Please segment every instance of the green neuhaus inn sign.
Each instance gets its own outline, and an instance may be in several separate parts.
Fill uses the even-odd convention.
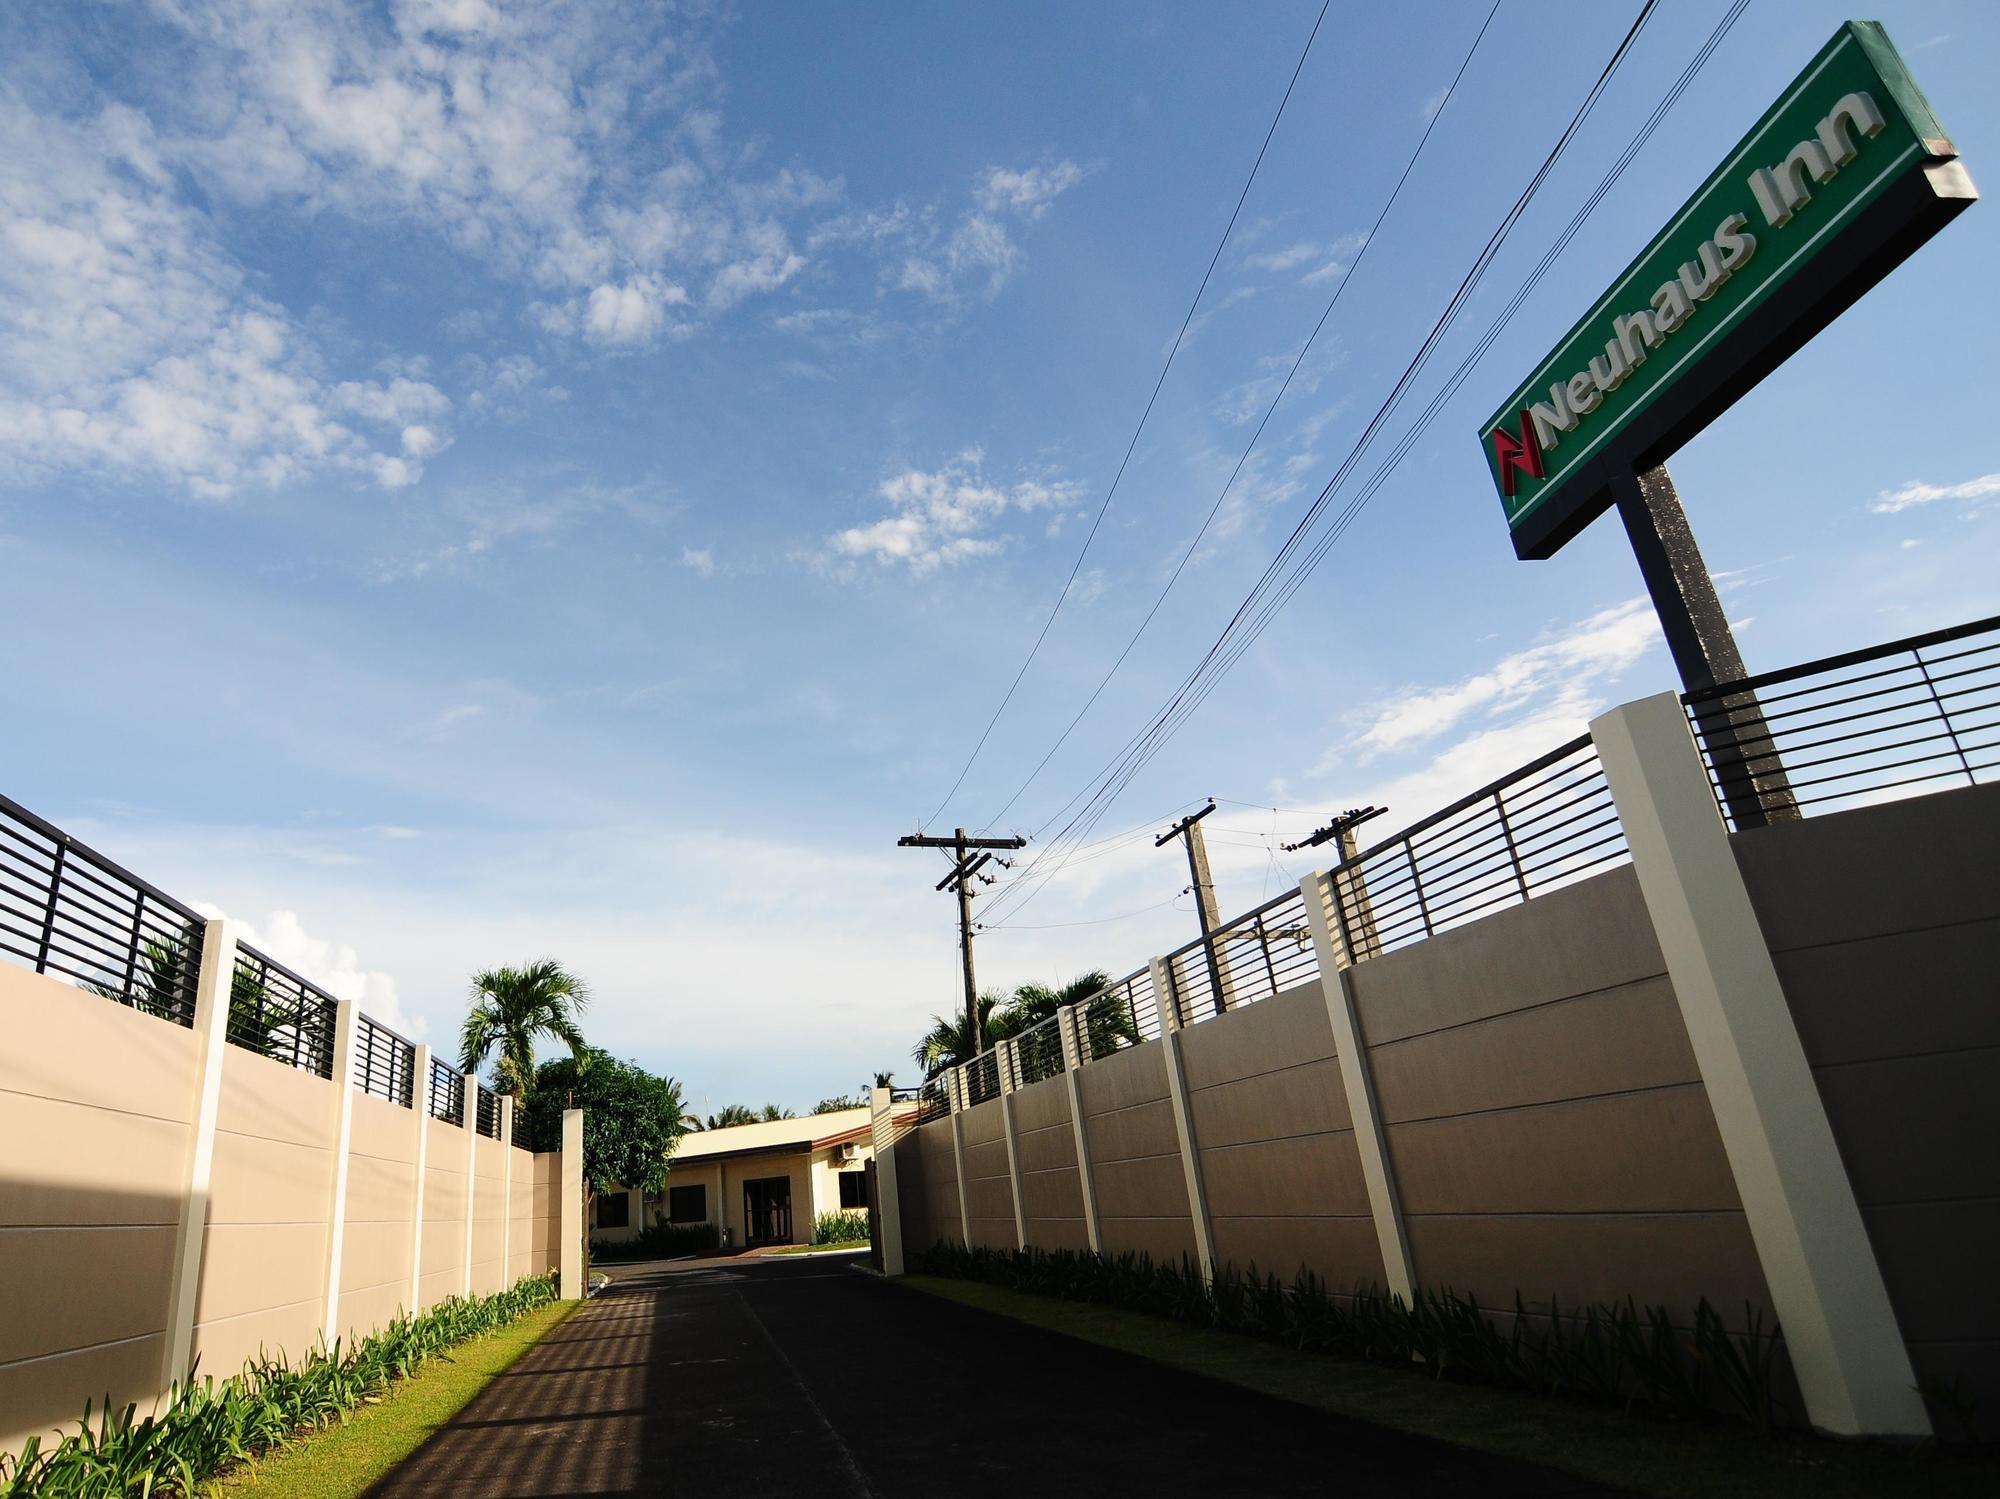
[[[1810,338],[1977,196],[1951,143],[1881,26],[1867,21],[1844,25],[1664,229],[1479,430],[1518,556],[1548,557],[1609,504],[1612,474],[1656,466]]]

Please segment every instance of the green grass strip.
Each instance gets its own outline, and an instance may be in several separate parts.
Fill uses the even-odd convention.
[[[387,1398],[362,1406],[342,1423],[324,1429],[233,1472],[221,1481],[218,1492],[236,1499],[355,1499],[441,1429],[493,1380],[575,1312],[583,1302],[553,1302],[488,1335],[454,1347],[393,1388]]]
[[[1345,1417],[1556,1468],[1593,1481],[1671,1499],[1838,1499],[1921,1494],[1945,1499],[1987,1499],[2000,1490],[2000,1463],[1979,1453],[1935,1448],[1901,1449],[1804,1437],[1764,1437],[1739,1426],[1644,1421],[1607,1408],[1576,1405],[1508,1390],[1437,1381],[1420,1373],[1297,1351],[1244,1336],[1188,1326],[1136,1312],[1045,1297],[982,1283],[908,1274],[896,1284],[1068,1336]]]
[[[863,1250],[869,1248],[869,1240],[861,1240],[822,1244],[793,1245],[767,1250],[764,1257],[810,1254],[820,1254]]]

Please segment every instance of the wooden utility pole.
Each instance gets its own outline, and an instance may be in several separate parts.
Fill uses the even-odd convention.
[[[1195,896],[1215,1011],[1219,1015],[1225,1011],[1229,996],[1212,937],[1213,932],[1221,923],[1200,821],[1217,808],[1212,797],[1205,808],[1182,819],[1156,839],[1156,849],[1177,837],[1185,839],[1193,892]]]
[[[1011,850],[1025,847],[1026,838],[970,838],[962,827],[949,838],[913,834],[899,838],[897,847],[938,848],[954,852],[955,869],[934,887],[940,892],[951,886],[957,893],[967,1035],[975,1056],[985,1049],[983,1029],[979,1022],[972,942],[971,881],[992,857],[991,850]]]
[[[1345,810],[1326,825],[1299,842],[1283,846],[1287,852],[1296,852],[1337,840],[1339,857],[1333,867],[1334,897],[1338,926],[1351,963],[1376,955],[1380,950],[1375,941],[1372,909],[1359,868],[1349,870],[1344,880],[1353,896],[1354,915],[1351,921],[1347,913],[1347,892],[1343,892],[1341,869],[1355,859],[1359,849],[1355,829],[1360,825],[1387,812],[1387,807],[1371,806]]]

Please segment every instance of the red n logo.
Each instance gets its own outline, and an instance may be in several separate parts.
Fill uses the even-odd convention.
[[[1498,426],[1491,433],[1500,487],[1504,496],[1511,498],[1516,494],[1517,485],[1516,470],[1535,479],[1543,479],[1546,469],[1531,415],[1525,410],[1521,413],[1519,437]]]

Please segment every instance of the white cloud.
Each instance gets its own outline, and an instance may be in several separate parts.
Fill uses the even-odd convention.
[[[1881,492],[1868,508],[1876,514],[1894,514],[1910,508],[1940,501],[1968,501],[1972,510],[1983,508],[1984,502],[2000,494],[2000,473],[1993,473],[1952,485],[1937,485],[1912,480],[1893,490]]]
[[[1013,212],[1031,218],[1040,218],[1058,196],[1083,180],[1088,173],[1075,162],[1065,159],[1050,166],[1021,169],[989,167],[975,181],[974,200],[985,212]]]
[[[1006,538],[987,533],[1009,512],[1034,512],[1073,502],[1080,492],[1079,484],[1028,479],[1005,485],[988,482],[983,475],[983,454],[973,448],[935,471],[908,469],[882,482],[878,493],[892,506],[890,513],[872,524],[843,530],[829,539],[828,552],[838,560],[872,559],[885,566],[904,565],[918,575],[1000,550]]]
[[[590,292],[581,320],[583,332],[594,342],[606,345],[646,345],[655,341],[666,322],[667,308],[687,303],[687,291],[653,275],[635,276],[618,285],[599,285]]]
[[[423,1041],[429,1026],[424,1018],[406,1012],[392,973],[364,968],[354,947],[310,936],[293,910],[272,910],[262,922],[237,922],[238,939],[331,994],[335,999],[353,1002],[365,1015],[414,1041]],[[345,863],[353,860],[344,858],[318,863]],[[215,915],[227,914],[208,908]]]
[[[1292,269],[1305,262],[1317,258],[1321,252],[1320,246],[1312,242],[1299,242],[1278,250],[1256,254],[1246,257],[1244,263],[1247,267],[1276,272]]]
[[[1366,241],[1366,235],[1350,233],[1325,242],[1307,240],[1246,256],[1242,264],[1248,269],[1280,274],[1317,262],[1314,268],[1297,278],[1302,285],[1314,285],[1343,275]]]
[[[711,548],[682,547],[680,560],[682,565],[703,578],[710,578],[716,575],[717,567]]]
[[[988,167],[975,176],[968,203],[948,222],[936,205],[914,210],[902,204],[891,210],[846,215],[821,225],[808,246],[816,249],[843,243],[873,246],[885,255],[884,287],[914,293],[938,302],[950,302],[968,294],[995,295],[1020,266],[1023,255],[1009,228],[1009,220],[1039,220],[1057,198],[1088,176],[1090,170],[1066,159],[1049,166],[1023,169]]]

